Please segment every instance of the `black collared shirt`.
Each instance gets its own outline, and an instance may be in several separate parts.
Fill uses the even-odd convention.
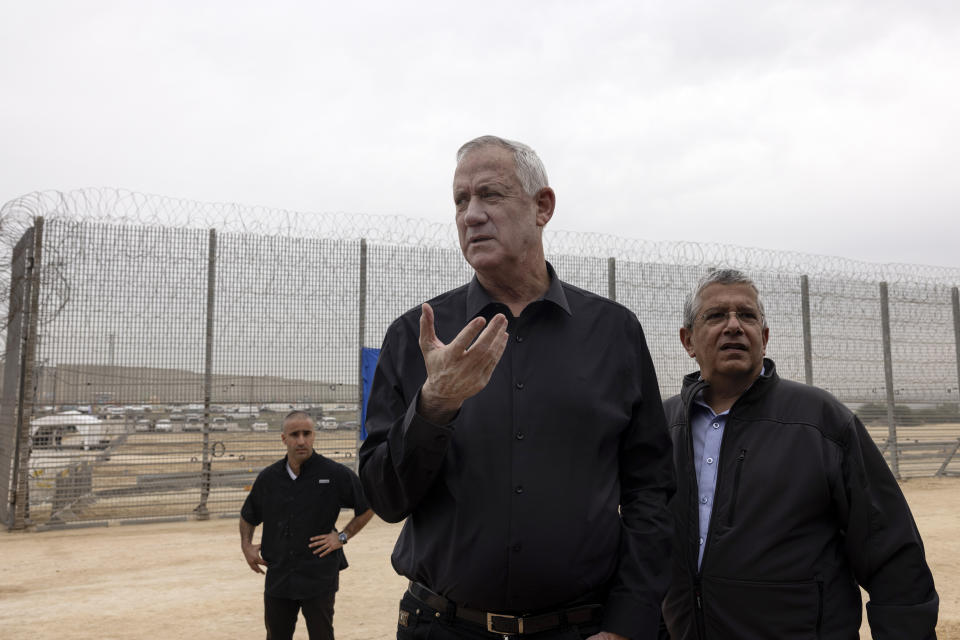
[[[327,534],[333,530],[341,508],[352,508],[357,516],[369,509],[357,475],[351,470],[314,452],[301,466],[300,474],[294,481],[286,469],[286,457],[263,469],[258,476],[241,509],[241,517],[254,527],[262,523],[261,554],[268,564],[264,592],[272,597],[298,599],[312,597],[337,590],[339,573],[347,564],[342,548],[320,559],[308,546],[310,536]]]
[[[375,511],[388,522],[407,518],[391,559],[397,571],[464,606],[502,613],[545,611],[574,601],[596,590],[607,592],[604,628],[632,638],[655,634],[660,602],[668,582],[671,524],[666,504],[674,489],[672,454],[654,370],[637,316],[621,305],[559,281],[550,266],[551,286],[542,299],[530,304],[516,319],[505,305],[493,301],[476,280],[431,300],[438,339],[448,344],[471,318],[502,313],[508,318],[509,343],[486,388],[466,402],[450,425],[432,425],[416,413],[417,396],[427,374],[418,342],[420,308],[410,310],[393,323],[386,334],[376,371],[367,413],[368,437],[360,451],[360,476]]]

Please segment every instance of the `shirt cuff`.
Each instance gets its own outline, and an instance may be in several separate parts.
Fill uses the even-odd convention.
[[[418,391],[408,406],[403,425],[403,439],[406,447],[414,447],[430,453],[440,454],[445,453],[459,416],[459,411],[452,421],[444,425],[437,425],[427,420],[415,411],[419,401],[420,391]]]

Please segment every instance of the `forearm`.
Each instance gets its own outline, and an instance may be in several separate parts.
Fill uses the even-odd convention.
[[[463,403],[463,399],[445,398],[438,395],[433,391],[428,378],[418,395],[417,412],[424,420],[436,425],[448,424],[455,418]]]
[[[362,530],[373,516],[373,509],[369,509],[361,514],[356,516],[348,523],[344,526],[343,531],[347,535],[348,539],[353,537]]]
[[[241,547],[245,548],[252,544],[253,536],[256,527],[247,522],[242,516],[239,520],[239,530],[241,542]]]
[[[419,502],[438,478],[452,437],[452,430],[446,426],[437,426],[428,422],[416,413],[417,399],[416,395],[408,406],[385,427],[377,425],[383,421],[378,408],[372,408],[368,418],[370,434],[361,448],[359,474],[367,497],[373,509],[380,517],[389,522],[398,522],[404,519]]]

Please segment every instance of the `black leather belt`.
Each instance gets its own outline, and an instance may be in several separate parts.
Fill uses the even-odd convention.
[[[484,627],[491,633],[510,635],[533,634],[558,628],[566,624],[576,625],[591,622],[599,618],[601,613],[601,605],[597,604],[576,606],[568,609],[533,615],[515,616],[482,611],[460,606],[419,583],[411,581],[408,588],[410,595],[427,606],[441,612],[452,612],[455,617]]]

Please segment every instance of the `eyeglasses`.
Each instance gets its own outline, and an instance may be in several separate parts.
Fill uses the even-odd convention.
[[[757,310],[733,310],[729,311],[721,309],[711,309],[702,313],[700,316],[701,321],[708,326],[717,326],[727,322],[730,314],[735,314],[737,319],[741,325],[748,326],[758,326],[762,321],[762,316]]]

